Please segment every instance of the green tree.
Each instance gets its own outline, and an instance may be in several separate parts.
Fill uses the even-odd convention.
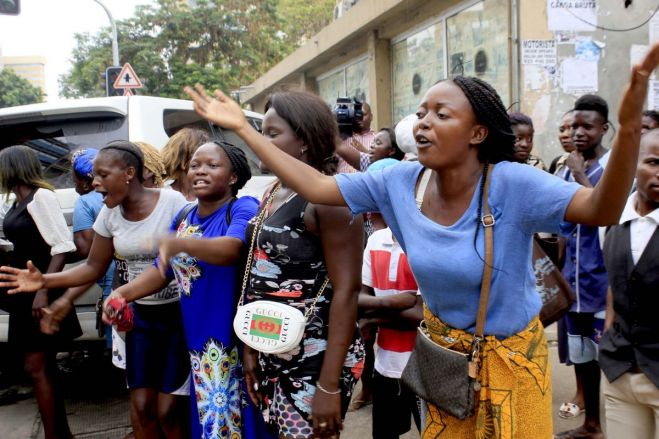
[[[277,9],[283,23],[283,30],[286,34],[289,45],[295,47],[303,43],[318,32],[332,21],[334,8],[335,4],[335,0],[279,0]]]
[[[19,76],[11,68],[5,68],[0,71],[0,108],[29,104],[34,103],[42,102],[43,98],[42,90],[38,87],[33,85],[27,80]]]
[[[134,17],[117,22],[121,62],[130,62],[145,87],[137,93],[168,97],[181,97],[183,86],[199,82],[209,88],[219,88],[230,90],[249,83],[288,53],[286,35],[278,30],[282,25],[276,9],[277,0],[198,0],[193,7],[177,0],[157,0],[157,4],[138,7]],[[59,78],[60,92],[65,97],[104,96],[105,82],[103,75],[106,67],[111,65],[111,54],[109,28],[94,36],[86,34],[76,36],[76,46],[72,55],[72,70]]]

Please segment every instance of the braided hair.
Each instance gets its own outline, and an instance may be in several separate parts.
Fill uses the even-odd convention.
[[[230,143],[219,140],[214,140],[213,143],[222,149],[226,154],[230,162],[232,170],[236,175],[237,179],[235,183],[231,187],[232,194],[235,196],[239,190],[243,188],[252,175],[246,155],[244,151]]]
[[[483,164],[483,169],[479,187],[477,215],[475,219],[477,223],[473,243],[474,249],[481,260],[486,262],[478,251],[476,244],[480,229],[483,212],[484,194],[484,189],[487,179],[487,172],[490,165],[502,161],[509,161],[513,159],[515,138],[512,130],[510,118],[500,97],[494,88],[486,82],[478,78],[461,76],[456,76],[451,79],[463,92],[470,103],[478,121],[488,128],[488,134],[484,141],[479,145],[478,158]]]
[[[462,91],[468,100],[478,121],[488,128],[488,135],[479,146],[478,159],[482,162],[496,163],[506,160],[512,160],[514,152],[514,145],[515,137],[512,131],[510,119],[501,99],[495,89],[488,83],[478,78],[461,76],[456,76],[451,79]]]
[[[125,165],[134,167],[136,171],[136,176],[139,182],[143,183],[144,179],[143,175],[144,163],[144,156],[140,148],[132,142],[123,140],[117,140],[109,143],[101,149],[99,153],[108,153],[115,154]]]
[[[152,145],[146,142],[141,142],[134,142],[141,150],[144,156],[145,161],[144,164],[145,168],[153,174],[153,183],[155,187],[162,187],[164,183],[164,178],[166,173],[160,152]]]

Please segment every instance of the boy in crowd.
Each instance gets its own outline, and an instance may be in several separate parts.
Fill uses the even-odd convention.
[[[576,225],[568,236],[565,263],[562,272],[576,294],[576,301],[565,319],[568,336],[568,357],[575,367],[575,373],[582,382],[586,415],[584,423],[580,428],[563,432],[555,436],[560,439],[573,438],[603,438],[599,416],[600,372],[597,360],[598,346],[603,331],[608,281],[601,249],[598,228],[584,225]],[[602,140],[608,129],[608,105],[601,97],[594,95],[584,95],[575,102],[572,126],[572,137],[575,148],[566,161],[566,166],[558,171],[557,175],[567,181],[575,181],[585,187],[594,187],[603,175],[604,165],[601,160],[607,151],[602,144]]]
[[[396,439],[410,430],[412,416],[418,429],[420,425],[420,415],[416,396],[400,382],[400,378],[415,344],[416,336],[416,328],[423,317],[422,300],[417,290],[417,285],[405,255],[388,227],[373,232],[364,251],[362,273],[362,290],[359,297],[359,309],[363,318],[359,321],[362,327],[379,326],[377,341],[378,348],[375,354],[374,376],[372,381],[373,397],[372,434],[374,439]]]

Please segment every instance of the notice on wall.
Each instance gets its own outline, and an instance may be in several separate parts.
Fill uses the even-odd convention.
[[[594,31],[597,24],[597,0],[547,0],[548,24],[549,31]]]
[[[657,41],[659,41],[659,14],[655,14],[651,19],[649,23],[649,44],[651,44]]]
[[[648,98],[647,109],[652,110],[659,110],[659,80],[650,80],[648,90]]]
[[[601,43],[598,44],[589,37],[581,37],[576,41],[575,48],[575,57],[582,60],[589,61],[599,61],[600,55],[602,48],[603,44]]]
[[[561,65],[561,84],[564,92],[575,95],[580,95],[588,93],[596,93],[598,90],[598,63],[594,61],[583,60],[574,58],[568,58],[563,61]]]
[[[522,64],[529,65],[550,66],[555,65],[557,61],[556,40],[522,40]]]

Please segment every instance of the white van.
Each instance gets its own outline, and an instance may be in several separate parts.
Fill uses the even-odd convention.
[[[193,110],[192,101],[143,96],[129,96],[86,99],[37,104],[0,109],[0,150],[6,147],[20,144],[29,146],[36,151],[43,166],[47,180],[55,186],[60,204],[70,227],[74,203],[78,196],[73,187],[70,162],[71,152],[84,147],[101,148],[109,142],[115,140],[145,141],[161,149],[172,135],[183,127],[193,126],[205,129],[217,138],[222,139],[242,148],[248,156],[253,177],[239,195],[252,195],[259,198],[274,179],[270,176],[261,175],[258,159],[236,134],[209,123],[198,116]],[[101,290],[95,286],[76,302],[77,314],[83,329],[82,341],[99,340],[96,328],[95,305]],[[0,342],[7,342],[8,314],[0,309]],[[262,114],[245,111],[248,120],[259,132],[261,128]]]

